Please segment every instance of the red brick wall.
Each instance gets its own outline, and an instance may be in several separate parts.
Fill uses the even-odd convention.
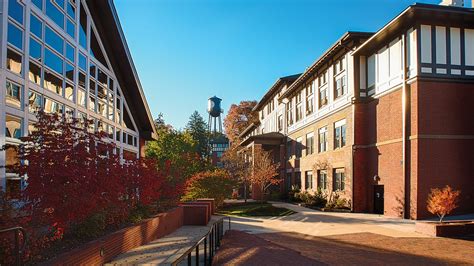
[[[101,265],[111,260],[116,256],[129,250],[171,233],[183,225],[183,207],[176,208],[153,218],[148,219],[137,225],[125,228],[99,239],[88,243],[78,248],[63,254],[53,260],[46,263],[48,265]],[[101,257],[101,250],[104,252]]]
[[[432,216],[426,209],[426,200],[431,188],[449,185],[462,191],[459,207],[454,213],[463,213],[474,212],[474,206],[473,202],[474,196],[474,125],[474,84],[422,81],[418,81],[413,87],[417,89],[417,107],[418,125],[412,136],[415,140],[419,155],[411,160],[416,160],[416,172],[416,180],[418,193],[416,202],[417,212],[416,219]]]

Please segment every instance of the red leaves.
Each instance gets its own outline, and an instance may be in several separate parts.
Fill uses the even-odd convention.
[[[444,216],[450,213],[456,208],[458,207],[457,203],[459,199],[460,191],[458,190],[453,190],[448,184],[445,188],[441,189],[438,188],[432,189],[428,197],[427,204],[427,208],[430,213],[435,214],[439,216],[441,223],[443,220]]]

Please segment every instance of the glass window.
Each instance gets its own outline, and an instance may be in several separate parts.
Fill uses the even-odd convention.
[[[16,84],[9,81],[6,81],[6,104],[17,108],[20,109],[22,108],[22,88],[21,86]]]
[[[67,13],[71,18],[75,19],[75,11],[76,7],[74,6],[76,6],[75,1],[73,1],[69,0],[68,2],[67,0]]]
[[[90,50],[90,54],[101,63],[105,66],[107,65],[106,62],[104,55],[101,49],[97,38],[95,33],[94,33],[92,28],[91,27],[91,31]]]
[[[41,109],[42,107],[43,100],[42,95],[39,94],[31,90],[29,92],[29,111],[30,113],[34,113]]]
[[[91,79],[89,82],[89,91],[90,95],[96,96],[94,95],[96,95],[95,86],[95,82]]]
[[[30,135],[34,132],[38,130],[37,129],[35,126],[35,122],[31,121],[29,121],[28,126],[28,135]]]
[[[106,108],[106,104],[104,102],[100,101],[98,101],[98,113],[105,117],[106,117],[107,113],[105,112],[107,111]]]
[[[38,8],[42,10],[43,4],[43,0],[32,0],[33,4],[37,6]]]
[[[340,148],[345,146],[346,142],[346,127],[345,120],[340,121],[335,123],[334,134],[334,147],[336,148]]]
[[[44,97],[44,111],[47,113],[59,113],[59,114],[63,113],[64,105],[61,104],[55,101],[48,98]]]
[[[318,188],[323,190],[327,189],[327,171],[325,170],[319,170],[318,173]]]
[[[67,19],[66,28],[67,34],[74,39],[75,39],[75,24],[69,19]]]
[[[337,98],[345,94],[346,94],[347,91],[346,80],[344,75],[336,80],[335,89],[335,98]]]
[[[22,5],[16,0],[9,0],[8,7],[8,15],[15,20],[21,24],[23,24],[23,5]]]
[[[57,72],[62,75],[63,73],[63,62],[62,58],[57,55],[53,52],[47,48],[44,49],[45,53],[45,65],[49,67],[53,70]]]
[[[7,69],[15,73],[20,74],[22,73],[22,56],[16,52],[10,49],[7,49]]]
[[[34,83],[35,83],[40,86],[41,86],[41,67],[36,64],[30,61],[29,66],[29,80]]]
[[[78,89],[77,98],[78,98],[77,101],[78,104],[83,107],[86,108],[86,92],[84,90],[80,89]]]
[[[64,48],[64,42],[63,38],[46,25],[45,30],[45,42],[50,46],[61,54],[63,54]]]
[[[319,89],[319,106],[320,108],[327,105],[328,103],[327,87],[324,87]]]
[[[12,24],[10,23],[8,23],[8,34],[7,38],[9,43],[15,46],[21,50],[23,49],[23,31],[18,28]]]
[[[80,72],[79,73],[79,86],[83,89],[85,89],[85,80],[86,78],[84,73]]]
[[[306,155],[310,155],[313,154],[314,150],[314,142],[313,133],[309,133],[311,134],[307,134],[306,139]]]
[[[30,38],[30,45],[29,43],[30,49],[30,57],[38,61],[41,61],[41,51],[42,47],[41,44],[32,38]]]
[[[302,138],[300,137],[296,139],[295,148],[295,154],[296,158],[301,158],[302,156]]]
[[[98,98],[105,101],[106,99],[107,101],[107,98],[106,89],[100,85],[98,85],[97,88],[97,94]]]
[[[46,0],[46,15],[50,18],[59,26],[63,29],[64,29],[64,15],[60,9],[52,2],[54,0]]]
[[[90,67],[90,73],[89,73],[91,77],[97,78],[96,77],[96,67],[94,63],[90,62],[89,66],[90,65],[89,69]]]
[[[306,190],[311,189],[313,189],[313,176],[312,171],[306,171],[305,176],[305,188]]]
[[[295,186],[299,188],[301,188],[301,172],[295,172]]]
[[[96,101],[95,97],[91,96],[89,96],[89,110],[94,111],[95,113],[96,107]]]
[[[75,62],[75,48],[71,45],[68,43],[66,43],[66,58],[70,60],[71,62]]]
[[[69,83],[66,83],[65,92],[65,98],[71,101],[75,100],[74,99],[73,96],[74,98],[73,91],[74,93],[73,85]]]
[[[336,168],[338,169],[334,169],[333,188],[334,191],[344,191],[345,189],[345,175],[344,168]]]
[[[65,115],[67,118],[71,118],[74,117],[74,109],[68,106],[65,106]]]
[[[118,129],[116,131],[115,137],[116,135],[115,139],[116,141],[120,141],[121,131],[122,130]]]
[[[65,5],[65,0],[51,0],[55,2],[56,2],[58,6],[62,9],[64,9]]]
[[[58,94],[62,96],[62,79],[59,78],[55,75],[49,72],[45,71],[44,82],[44,87],[49,90]]]
[[[74,67],[68,63],[66,63],[66,76],[69,80],[74,81]]]
[[[80,6],[80,18],[79,37],[79,43],[83,48],[87,48],[87,17],[86,13],[82,4]]]
[[[17,117],[12,116],[7,114],[6,117],[6,129],[5,134],[6,132],[6,137],[10,138],[14,138],[19,139],[22,137],[22,119]]]
[[[127,135],[127,144],[129,145],[133,145],[133,136],[128,134]]]
[[[323,152],[327,151],[328,145],[327,131],[327,127],[324,127],[319,129],[319,152]]]
[[[114,121],[114,109],[113,104],[109,104],[108,107],[108,119],[112,121]]]
[[[113,126],[109,125],[107,125],[107,129],[108,137],[111,139],[115,138],[114,137],[114,130]]]
[[[82,70],[86,71],[87,67],[87,61],[85,56],[81,53],[79,53],[79,66]]]
[[[30,15],[30,31],[39,38],[42,39],[42,30],[43,24],[36,16],[32,15]]]
[[[98,80],[100,84],[101,85],[107,88],[108,86],[108,78],[106,74],[100,69],[98,69]]]
[[[292,141],[290,140],[291,141],[287,141],[286,146],[286,154],[288,159],[292,157]]]

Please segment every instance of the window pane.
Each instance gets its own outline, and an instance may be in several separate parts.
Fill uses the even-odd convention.
[[[96,100],[93,96],[89,96],[89,110],[94,111],[95,113],[96,104]]]
[[[79,41],[80,45],[84,48],[87,48],[87,33],[86,35],[87,29],[87,17],[86,13],[82,4],[81,3],[80,18],[79,37]]]
[[[29,92],[29,111],[30,113],[34,113],[41,109],[42,104],[43,100],[41,95],[31,90]]]
[[[63,113],[63,109],[65,107],[61,104],[60,104],[57,102],[45,97],[44,100],[44,111],[47,113]]]
[[[46,15],[52,19],[55,23],[63,29],[64,29],[64,14],[57,8],[55,4],[52,3],[53,0],[46,0]]]
[[[62,37],[61,37],[55,32],[53,30],[46,26],[45,31],[45,42],[50,46],[61,54],[63,54],[64,46],[64,41]]]
[[[66,43],[66,58],[70,60],[71,62],[75,62],[75,48],[71,45],[68,43]]]
[[[67,23],[66,28],[68,35],[72,37],[74,40],[75,38],[75,25],[71,20],[67,19]]]
[[[95,79],[96,77],[96,68],[95,63],[94,65],[91,61],[90,63],[90,68],[89,66],[90,72],[90,76],[94,77]]]
[[[82,70],[87,71],[86,68],[87,70],[87,61],[85,56],[81,53],[79,53],[79,66]]]
[[[6,104],[20,109],[22,108],[21,99],[22,101],[22,90],[21,86],[18,85],[8,81],[6,81]]]
[[[106,96],[107,98],[106,90],[105,88],[99,85],[97,87],[97,94],[98,98],[105,101],[106,100],[107,100]]]
[[[62,79],[59,78],[55,75],[51,73],[45,71],[44,83],[44,87],[49,90],[58,94],[62,96]]]
[[[90,80],[89,85],[89,91],[90,95],[94,95],[94,96],[96,95],[95,88],[95,82],[92,80]]]
[[[84,89],[85,89],[85,74],[84,74],[81,72],[79,72],[79,86]]]
[[[45,65],[49,67],[60,74],[64,73],[63,72],[63,60],[57,55],[51,51],[49,49],[45,48]]]
[[[22,73],[22,59],[21,55],[17,53],[10,49],[8,49],[7,54],[7,69],[15,73],[20,74]]]
[[[106,107],[106,103],[102,101],[98,101],[98,113],[105,117],[106,117],[107,113]]]
[[[10,115],[6,115],[6,137],[20,139],[22,136],[22,119]]]
[[[107,81],[108,83],[108,78],[106,74],[100,69],[98,69],[98,80],[100,84],[101,85],[107,88],[108,86]]]
[[[35,4],[38,8],[42,10],[43,2],[43,0],[32,0],[33,4]]]
[[[42,23],[36,16],[32,15],[30,17],[30,31],[39,38],[42,39]]]
[[[68,63],[66,63],[66,76],[69,80],[74,81],[74,67]]]
[[[77,103],[83,107],[85,108],[86,106],[86,94],[84,90],[79,89],[78,92],[77,96],[78,98]]]
[[[22,30],[21,30],[12,24],[10,23],[8,23],[8,34],[7,38],[9,43],[15,46],[21,50],[23,49],[23,34]]]
[[[30,38],[30,57],[38,61],[41,61],[41,44],[32,38]]]
[[[32,62],[30,62],[29,69],[29,80],[32,82],[38,84],[36,85],[41,85],[41,68],[36,64]]]
[[[74,93],[73,85],[68,83],[66,83],[65,92],[65,98],[71,101],[75,100],[73,98],[73,91]]]
[[[68,1],[67,4],[67,14],[73,18],[74,20],[75,18],[75,1]]]
[[[9,0],[8,7],[8,15],[14,19],[21,24],[23,24],[23,6],[20,4],[19,4],[17,0]]]

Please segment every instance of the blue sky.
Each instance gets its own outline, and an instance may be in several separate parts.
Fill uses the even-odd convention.
[[[302,72],[346,31],[376,31],[415,1],[411,0],[264,0],[114,0],[128,44],[151,110],[154,118],[160,113],[164,114],[165,121],[177,128],[183,128],[192,112],[197,109],[207,120],[206,106],[208,97],[216,95],[223,99],[224,113],[228,110],[230,104],[245,100],[258,100],[278,77]],[[422,0],[423,3],[438,3],[440,0]]]

